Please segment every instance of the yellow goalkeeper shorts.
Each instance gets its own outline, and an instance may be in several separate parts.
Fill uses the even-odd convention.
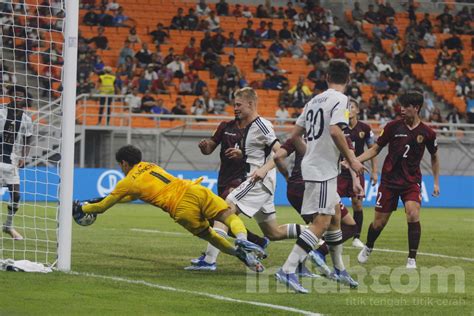
[[[194,235],[198,235],[207,230],[210,226],[208,219],[213,219],[222,212],[228,209],[228,204],[223,199],[216,195],[211,190],[201,185],[198,184],[190,186],[177,206],[173,219],[178,223],[189,231]]]

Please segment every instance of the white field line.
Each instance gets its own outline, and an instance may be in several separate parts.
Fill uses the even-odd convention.
[[[136,232],[149,233],[161,234],[165,235],[188,236],[192,237],[192,235],[187,233],[171,232],[157,230],[143,229],[133,228],[129,230]],[[464,257],[452,256],[440,254],[433,253],[417,252],[418,255],[434,257],[450,259],[466,261],[470,262],[474,262],[474,258]],[[407,254],[407,251],[388,249],[384,249],[374,248],[374,251],[393,253]],[[291,243],[288,241],[278,241],[278,243]],[[343,247],[349,249],[359,249],[354,247]],[[295,242],[290,242],[293,243]]]
[[[255,301],[250,301],[238,299],[204,292],[188,290],[167,286],[160,285],[155,283],[148,282],[143,280],[138,280],[130,279],[114,276],[100,275],[91,273],[77,272],[70,272],[69,274],[88,277],[99,279],[125,283],[129,284],[140,285],[148,287],[172,292],[188,294],[198,296],[205,297],[221,301],[232,302],[232,303],[252,305],[266,308],[305,315],[319,316],[323,314],[321,314],[299,309],[281,305],[278,305]]]

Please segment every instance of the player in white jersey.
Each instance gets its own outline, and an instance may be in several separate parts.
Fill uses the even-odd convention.
[[[13,227],[13,218],[18,209],[18,205],[20,198],[20,181],[18,169],[24,167],[25,163],[25,158],[29,155],[30,146],[29,146],[32,134],[32,120],[26,113],[24,109],[27,103],[27,97],[26,88],[17,85],[9,87],[8,94],[11,99],[9,103],[0,105],[0,186],[7,186],[10,193],[10,202],[8,206],[8,212],[6,221],[3,225],[2,230],[16,240],[22,240],[23,238]]]
[[[307,103],[292,132],[292,139],[297,151],[304,156],[302,163],[302,173],[305,186],[301,215],[311,222],[308,228],[301,233],[288,258],[281,269],[276,274],[277,280],[287,285],[297,292],[304,293],[309,293],[300,283],[295,272],[298,264],[306,259],[309,253],[323,243],[323,236],[329,248],[334,266],[334,271],[331,276],[335,280],[354,287],[359,285],[346,272],[342,259],[342,233],[340,227],[340,211],[339,202],[340,198],[337,192],[337,177],[340,171],[340,154],[346,159],[353,170],[359,175],[363,173],[364,168],[362,164],[358,162],[353,152],[349,148],[342,129],[348,125],[349,111],[349,98],[343,94],[349,78],[350,68],[344,60],[331,60],[328,67],[327,80],[329,89],[315,97]],[[302,139],[305,133],[307,142]]]
[[[237,214],[242,213],[247,216],[255,218],[265,236],[271,240],[280,240],[290,238],[297,238],[305,226],[293,224],[278,225],[275,214],[274,195],[276,184],[276,170],[273,155],[281,146],[276,136],[271,123],[258,115],[257,108],[258,96],[253,88],[243,88],[235,93],[234,109],[236,117],[240,119],[242,126],[246,126],[241,147],[247,169],[247,179],[227,196],[226,201]],[[209,263],[215,263],[219,251],[211,245],[208,246],[204,260]],[[314,276],[301,265],[299,265],[299,274],[305,276]],[[227,231],[227,227],[216,221],[214,228]]]

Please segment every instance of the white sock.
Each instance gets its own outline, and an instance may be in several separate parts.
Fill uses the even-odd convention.
[[[339,230],[331,231],[327,231],[325,235],[325,239],[328,245],[329,250],[333,263],[334,267],[341,271],[345,270],[345,267],[342,259],[342,255],[343,247],[341,242],[342,240],[342,233],[340,229]]]
[[[296,244],[293,248],[291,252],[286,261],[282,267],[282,270],[286,273],[295,273],[299,263],[302,261],[304,261],[308,254],[305,250],[303,250],[300,246]]]
[[[243,240],[247,240],[247,235],[243,233],[239,233],[237,234],[236,235],[236,239]]]
[[[297,224],[287,224],[287,238],[290,239],[294,239],[298,238],[301,233],[301,232],[305,230],[306,226],[301,225]]]
[[[18,208],[15,208],[10,205],[8,205],[8,212],[6,221],[4,225],[4,226],[8,228],[12,228],[13,226],[13,218]]]
[[[211,264],[215,263],[220,252],[220,250],[214,246],[212,244],[208,243],[207,249],[205,253],[206,254],[204,260],[207,263]],[[219,228],[213,228],[215,231],[217,233],[223,237],[224,238],[228,237],[227,236],[227,233],[223,230]]]
[[[301,233],[296,242],[296,244],[293,248],[287,260],[281,269],[286,273],[295,273],[296,270],[299,263],[305,260],[307,256],[310,251],[315,249],[319,242],[318,238],[313,232],[307,229]]]

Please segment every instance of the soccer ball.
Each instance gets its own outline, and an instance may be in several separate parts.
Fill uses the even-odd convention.
[[[96,221],[97,217],[97,215],[95,214],[89,214],[83,213],[83,215],[77,218],[74,218],[75,222],[80,225],[83,226],[87,226],[91,225]]]
[[[78,201],[74,201],[73,204],[73,217],[75,222],[79,225],[83,226],[87,226],[91,225],[95,222],[97,218],[97,214],[87,214],[82,211],[82,204]]]

